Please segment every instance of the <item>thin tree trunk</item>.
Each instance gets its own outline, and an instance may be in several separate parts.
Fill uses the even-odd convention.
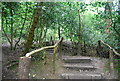
[[[110,65],[110,73],[112,78],[115,78],[114,74],[115,76],[114,72],[115,74],[114,67],[114,61],[113,54],[113,50],[111,49],[110,48],[109,53]]]
[[[78,39],[80,44],[82,44],[82,27],[81,18],[79,10],[78,9],[79,21],[79,27],[78,38],[80,39]]]
[[[11,43],[10,39],[5,31],[3,26],[4,24],[3,20],[4,21],[2,16],[2,30],[4,33],[4,34],[6,37],[9,43],[11,44]],[[7,27],[7,19],[6,21],[6,29]],[[2,15],[3,17],[3,14]],[[5,18],[6,20],[6,17]]]
[[[108,34],[110,34],[110,26],[111,28],[113,23],[112,22],[112,17],[111,12],[112,10],[110,4],[112,2],[107,2],[105,8],[105,12],[107,16],[110,16],[106,18],[106,28],[105,32]],[[110,17],[110,18],[109,19],[109,17]]]
[[[60,31],[60,26],[58,26],[58,34],[59,40],[61,38]]]
[[[40,24],[41,32],[39,38],[39,44],[41,48],[43,45],[43,41],[44,37],[43,39],[44,35],[43,36],[44,32],[42,31],[44,31],[45,23],[45,19],[46,18],[42,17],[40,19]],[[44,15],[46,13],[43,9]],[[47,20],[46,19],[46,21],[47,21]]]
[[[78,36],[78,48],[77,46],[78,50],[78,54],[83,53],[81,52],[82,44],[82,29],[81,20],[80,11],[78,10],[79,21],[79,25]]]
[[[27,18],[27,13],[28,7],[26,2],[26,6],[27,8],[26,9],[25,18],[20,32],[20,36],[17,42],[15,44],[14,49],[15,51],[16,47],[20,41],[22,36],[22,33],[24,28],[25,22]]]
[[[28,53],[33,41],[34,37],[34,31],[36,28],[39,18],[40,15],[41,17],[41,9],[40,5],[44,2],[41,2],[37,4],[37,9],[35,11],[34,20],[33,18],[32,27],[30,29],[27,39],[27,41],[25,45],[25,47],[24,54]],[[39,7],[40,7],[40,8],[39,9]]]
[[[10,9],[11,19],[11,42],[10,45],[12,51],[13,49],[13,11],[14,10]]]
[[[45,42],[46,40],[47,29],[47,27],[44,31],[43,41],[45,38]]]

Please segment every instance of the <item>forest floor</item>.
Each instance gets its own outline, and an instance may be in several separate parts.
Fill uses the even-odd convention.
[[[35,61],[30,64],[32,64],[31,67],[30,71],[31,75],[30,73],[30,79],[60,79],[60,76],[59,76],[63,71],[62,63],[63,63],[61,59],[58,57],[56,59],[55,69],[56,67],[55,72],[55,74],[53,70],[52,55],[47,55],[47,60],[45,65],[45,61],[43,60],[39,61]]]
[[[18,52],[18,51],[11,51],[10,48],[8,44],[2,44],[2,72],[3,74],[2,74],[2,77],[3,79],[16,79],[17,78],[17,72],[18,72],[17,66],[18,67],[19,56],[22,54],[22,52]],[[16,61],[17,64],[14,66],[11,67],[10,65],[11,65],[12,62]],[[10,67],[9,67],[10,66]]]
[[[62,66],[63,64],[61,63],[63,63],[61,58],[59,54],[60,53],[57,53],[56,62],[55,69],[56,67],[55,74],[53,74],[53,66],[52,59],[52,55],[47,52],[47,56],[46,60],[47,58],[46,65],[45,62],[44,64],[45,60],[36,61],[32,61],[31,64],[31,66],[29,76],[30,79],[60,79],[60,76],[59,76],[64,70]],[[3,76],[2,74],[3,79],[17,79],[18,75],[18,65],[19,57],[21,56],[22,52],[18,51],[11,51],[9,47],[7,46],[9,45],[4,45],[3,43],[2,47],[3,63],[3,71],[2,69],[3,74]],[[87,56],[95,56],[95,52],[96,54],[95,50],[88,49],[88,54],[90,54]],[[61,55],[69,55],[72,54],[68,51],[63,51],[62,50]],[[106,65],[105,68],[103,68],[107,73],[108,69],[108,66],[105,64]],[[11,63],[13,62],[16,63],[15,65],[11,67],[10,64]],[[103,60],[103,62],[107,63],[107,60]],[[86,56],[87,54],[87,53],[85,54]],[[100,66],[103,67],[103,65]]]

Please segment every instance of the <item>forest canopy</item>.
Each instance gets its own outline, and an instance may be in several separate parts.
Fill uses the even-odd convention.
[[[88,2],[46,2],[40,5],[41,9],[41,14],[38,20],[37,26],[34,33],[34,41],[39,41],[39,43],[41,39],[42,41],[47,40],[45,41],[50,40],[51,35],[55,41],[56,40],[60,37],[64,37],[65,40],[70,40],[76,42],[81,41],[81,43],[85,41],[88,44],[97,44],[95,43],[99,40],[103,40],[116,48],[120,48],[118,47],[118,43],[120,42],[120,35],[119,30],[120,32],[119,21],[120,11],[118,7],[119,2],[118,1],[108,2],[100,2],[98,1],[94,2],[94,1],[90,3]],[[3,33],[2,31],[4,38],[3,36],[3,41],[6,40],[10,42],[11,45],[14,41],[12,40],[16,40],[17,44],[20,40],[26,40],[29,30],[32,24],[33,18],[35,11],[36,7],[37,7],[36,2],[3,2],[2,5],[2,12],[3,10],[2,17],[2,27]]]

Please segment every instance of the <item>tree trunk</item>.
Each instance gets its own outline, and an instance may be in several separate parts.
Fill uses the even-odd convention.
[[[24,54],[28,53],[33,41],[34,37],[34,31],[36,27],[38,22],[39,16],[41,16],[41,7],[40,6],[43,2],[37,4],[37,9],[35,11],[34,20],[33,18],[32,27],[30,29],[27,39],[27,41],[25,45],[25,47]]]
[[[80,11],[78,10],[79,21],[79,25],[78,36],[78,47],[77,45],[78,50],[78,54],[81,54],[83,52],[81,51],[82,45],[82,27],[81,22]]]
[[[58,34],[59,40],[61,38],[60,31],[60,27],[58,27]]]
[[[113,50],[111,49],[110,48],[109,53],[110,65],[110,73],[113,80],[114,76],[114,72],[115,73],[114,69],[114,65],[113,61],[114,63],[113,56]]]
[[[52,36],[50,38],[50,44],[53,45],[54,45],[54,42]]]
[[[119,0],[118,7],[119,11],[118,14],[120,15],[120,0]],[[118,70],[118,78],[120,81],[120,70]],[[118,63],[119,63],[118,66],[119,68],[120,66],[119,67],[120,63],[120,57],[118,55],[118,60],[119,58]],[[118,46],[120,47],[120,40],[119,38]],[[118,20],[119,22],[120,24],[120,22],[119,19],[120,21],[120,16],[119,16]],[[118,52],[120,53],[120,49]],[[120,39],[120,36],[119,37]]]
[[[19,64],[19,77],[17,78],[22,79],[29,79],[29,74],[30,64],[31,58],[27,57],[20,57]]]
[[[2,16],[2,30],[9,43],[10,45],[11,43],[11,41],[9,37],[4,29],[4,24],[3,20],[4,21]],[[7,24],[7,20],[5,16],[6,24],[6,29],[8,27]],[[3,17],[3,12],[2,15]]]
[[[20,31],[20,35],[18,40],[15,44],[14,49],[15,51],[16,47],[20,41],[21,39],[24,27],[27,17],[28,5],[26,2],[26,9],[24,21],[22,27]]]
[[[102,51],[103,51],[101,45],[101,41],[98,41],[98,45],[96,49],[97,53],[100,57],[102,59],[103,58]]]
[[[84,53],[88,52],[86,50],[86,43],[84,39],[84,48],[83,49]]]
[[[110,27],[112,27],[112,23],[111,12],[112,10],[110,4],[112,2],[107,2],[105,8],[105,14],[108,16],[110,16],[106,18],[106,26],[105,33],[110,34]]]
[[[10,13],[12,18],[11,19],[11,40],[10,45],[12,51],[13,49],[13,11],[14,10],[10,9]]]
[[[53,75],[55,72],[55,68],[56,56],[57,51],[58,47],[57,45],[54,49],[53,58],[52,56],[53,68]]]

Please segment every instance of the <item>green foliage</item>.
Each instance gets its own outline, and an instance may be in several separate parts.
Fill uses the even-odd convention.
[[[42,9],[42,14],[39,20],[39,22],[35,31],[35,36],[34,40],[36,41],[43,40],[41,41],[50,40],[50,37],[53,36],[53,39],[56,40],[58,39],[58,27],[60,27],[60,33],[62,37],[64,37],[65,40],[71,40],[75,42],[78,42],[79,24],[78,10],[80,10],[82,29],[82,40],[84,40],[89,44],[96,44],[98,40],[104,40],[111,45],[117,48],[119,48],[117,45],[117,44],[120,40],[119,41],[120,36],[118,35],[120,30],[119,25],[119,17],[118,12],[120,11],[116,11],[116,7],[119,6],[115,3],[113,3],[111,4],[113,11],[112,9],[111,14],[106,14],[105,7],[108,3],[104,2],[100,2],[96,1],[97,2],[92,2],[89,4],[88,4],[84,2],[46,2],[41,5]],[[32,19],[34,15],[34,9],[36,8],[35,4],[37,3],[30,2],[24,3],[26,2],[14,2],[12,3],[4,2],[2,6],[3,8],[3,17],[4,29],[9,37],[11,34],[11,27],[10,29],[11,22],[11,18],[13,19],[13,27],[14,39],[19,38],[21,30],[22,29],[22,39],[26,40],[32,21]],[[106,23],[105,23],[106,18],[111,18],[111,15],[113,21],[112,26],[115,23],[115,29],[113,28],[114,27],[110,28],[111,33],[109,35],[105,33],[106,27],[105,29]],[[24,23],[25,15],[27,9],[27,17],[25,21],[25,24],[23,30],[22,28]],[[12,10],[14,15],[11,17],[10,10],[11,8]],[[43,25],[40,24],[42,23]]]

